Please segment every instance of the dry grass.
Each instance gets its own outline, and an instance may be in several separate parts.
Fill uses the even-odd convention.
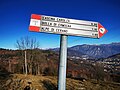
[[[28,75],[26,76],[22,74],[14,74],[13,76],[8,79],[7,79],[5,84],[2,86],[2,90],[25,90],[23,89],[27,86],[30,86],[31,88],[31,90],[57,90],[57,77],[49,76],[40,76]],[[68,78],[67,77],[67,81],[66,88],[68,90],[120,90],[120,84],[116,83],[104,82],[98,82],[94,80],[88,80],[84,81],[76,80]]]

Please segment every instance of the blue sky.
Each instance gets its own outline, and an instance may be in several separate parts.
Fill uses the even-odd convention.
[[[81,37],[73,36],[68,36],[68,47],[81,44],[105,44],[115,42],[120,42],[120,0],[0,0],[0,48],[6,48],[13,49],[17,48],[15,46],[16,40],[18,40],[22,37],[28,36],[34,38],[36,38],[40,45],[40,48],[52,48],[59,47],[60,39],[60,35],[50,34],[45,33],[29,32],[28,28],[29,26],[30,18],[31,14],[40,14],[52,16],[62,17],[75,19],[84,20],[96,21],[101,23],[108,31],[102,38],[98,39],[85,38]]]

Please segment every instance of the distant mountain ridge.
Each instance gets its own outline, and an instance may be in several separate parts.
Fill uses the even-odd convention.
[[[107,44],[95,45],[90,45],[86,44],[73,46],[68,48],[68,56],[84,57],[82,56],[84,56],[88,58],[95,58],[93,59],[98,58],[106,58],[113,55],[120,53],[120,42],[116,43]],[[60,48],[55,48],[57,49],[52,49],[53,51],[57,51],[58,53],[59,49]]]
[[[120,60],[120,53],[107,57],[113,59],[118,59],[119,58]]]

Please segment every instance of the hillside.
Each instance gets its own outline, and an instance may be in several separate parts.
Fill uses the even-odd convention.
[[[120,60],[120,53],[113,55],[107,58],[119,58]]]
[[[99,62],[103,63],[105,68],[105,71],[109,72],[114,75],[114,77],[112,76],[114,81],[120,82],[120,52],[119,54],[113,55],[107,58],[100,60]],[[119,79],[114,79],[117,78]]]
[[[6,78],[2,78],[2,82],[0,84],[0,90],[23,90],[26,86],[30,86],[31,90],[57,90],[57,77],[49,76],[38,76],[30,75],[26,76],[22,74],[14,74],[10,75]],[[95,80],[83,80],[85,81],[78,80],[67,78],[67,81],[66,90],[120,90],[120,84],[116,83],[104,82],[99,81],[99,82]]]
[[[41,50],[37,49],[38,50],[27,50],[27,58],[28,74],[35,75],[48,75],[57,76],[58,72],[59,59],[59,55],[52,51],[45,50]],[[91,78],[105,80],[103,79],[111,80],[108,78],[109,74],[105,75],[102,67],[99,65],[99,69],[101,69],[101,71],[97,70],[96,67],[98,67],[98,64],[97,66],[93,65],[85,60],[80,60],[82,59],[77,60],[69,59],[68,57],[67,70],[67,77],[73,78],[71,77],[78,78],[87,78],[85,79]],[[25,66],[24,59],[24,51],[20,51],[14,50],[16,51],[10,50],[0,50],[0,74],[2,70],[3,71],[9,72],[14,74],[18,73],[23,74],[25,73],[25,69],[24,64]],[[101,78],[98,76],[102,75],[102,77]],[[98,75],[99,74],[101,75]]]
[[[120,83],[119,79],[120,77],[120,75],[112,73],[112,76],[111,73],[111,69],[113,73],[113,67],[115,63],[113,61],[113,64],[110,69],[109,67],[109,63],[108,61],[104,62],[101,62],[105,60],[99,60],[101,61],[97,62],[94,60],[81,59],[69,58],[68,56],[67,61],[67,77],[71,78],[73,78],[69,80],[75,80],[75,79],[79,80],[86,79],[84,80],[89,80],[93,79],[97,81],[101,81],[118,82]],[[27,67],[28,73],[29,75],[38,76],[53,76],[53,77],[58,75],[59,56],[57,53],[49,50],[45,50],[35,49],[33,50],[27,50]],[[14,78],[14,75],[18,74],[20,74],[16,77],[22,76],[21,75],[25,74],[25,69],[24,64],[25,66],[24,60],[24,56],[25,54],[23,50],[11,50],[1,49],[0,52],[0,73],[1,81],[0,79],[1,85],[4,81],[4,83],[6,83],[3,78],[7,78],[6,79]],[[8,82],[12,82],[10,80],[6,81]],[[107,63],[105,64],[103,65],[103,63]],[[12,77],[11,74],[12,74],[13,74]],[[7,86],[9,86],[8,83]],[[18,79],[17,81],[19,82]],[[74,89],[69,89],[72,90]],[[107,65],[108,67],[107,69]],[[116,70],[115,68],[114,70]],[[11,80],[13,81],[15,80]],[[77,88],[76,90],[78,90]],[[105,70],[107,71],[104,71]],[[9,75],[10,74],[10,77]],[[20,81],[21,83],[21,80]],[[3,81],[2,80],[3,79]]]
[[[86,45],[88,44],[74,46],[69,48],[68,51],[69,49],[72,50],[77,51],[77,52],[85,54],[94,58],[105,58],[109,56],[113,56],[112,55],[120,53],[120,43],[112,43],[110,44],[93,45]]]
[[[113,55],[120,53],[120,43],[113,43],[109,44],[105,44],[95,45],[90,45],[86,44],[73,46],[68,48],[68,56],[73,57],[74,56],[75,57],[91,59],[106,58]],[[58,52],[60,50],[57,48],[51,50]]]

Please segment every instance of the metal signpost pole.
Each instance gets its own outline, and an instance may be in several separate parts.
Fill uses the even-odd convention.
[[[66,84],[66,73],[67,57],[67,35],[79,36],[93,38],[100,38],[108,31],[98,22],[89,21],[81,20],[72,19],[57,17],[42,15],[32,14],[31,17],[29,29],[31,31],[37,32],[41,32],[57,34],[61,34],[60,50],[60,54],[59,71],[58,88],[58,90],[65,90]]]
[[[65,35],[61,35],[60,48],[60,55],[59,68],[59,72],[58,85],[58,90],[66,90],[66,73],[67,59],[67,36]]]

